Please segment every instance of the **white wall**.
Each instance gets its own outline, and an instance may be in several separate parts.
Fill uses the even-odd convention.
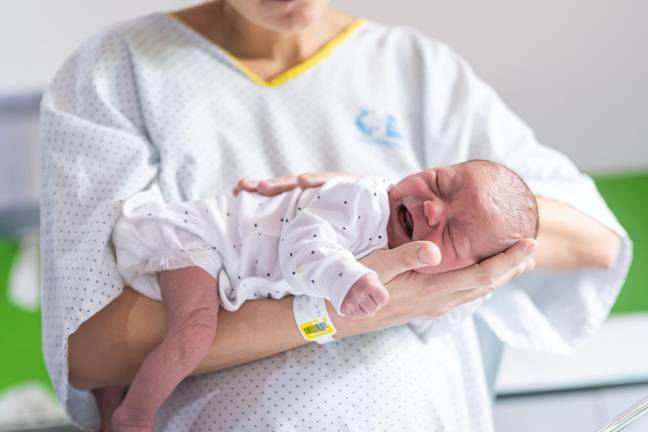
[[[418,27],[429,35],[449,44],[469,60],[479,75],[495,87],[507,103],[533,127],[541,141],[566,153],[583,169],[596,172],[648,168],[648,2],[641,0],[596,1],[588,0],[545,0],[541,1],[499,0],[482,1],[466,0],[400,0],[391,2],[371,0],[337,1],[355,13],[377,18],[386,23],[404,23]]]
[[[486,2],[463,0],[405,0],[393,1],[361,0],[337,0],[335,4],[351,12],[387,23],[412,25],[449,44],[467,58],[482,77],[496,88],[511,107],[530,123],[543,142],[567,153],[583,169],[595,172],[648,168],[648,44],[648,2],[636,0],[599,1],[583,0],[530,2],[515,0],[493,0]],[[170,10],[193,2],[189,0],[55,0],[0,0],[0,52],[3,56],[0,72],[0,93],[41,87],[48,80],[65,57],[84,38],[112,22],[154,10]]]
[[[81,41],[112,23],[157,10],[172,10],[197,1],[187,0],[19,0],[0,0],[0,89],[0,93],[37,89],[42,87],[52,76],[58,67]]]

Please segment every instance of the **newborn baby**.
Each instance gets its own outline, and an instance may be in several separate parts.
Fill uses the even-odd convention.
[[[125,399],[111,418],[115,430],[151,430],[156,411],[176,385],[198,365],[211,345],[216,327],[218,304],[228,310],[237,310],[245,300],[263,297],[280,298],[288,294],[324,297],[329,300],[339,314],[358,319],[372,315],[388,302],[388,293],[374,272],[356,261],[376,249],[397,247],[409,241],[426,240],[434,242],[441,250],[442,260],[439,265],[416,270],[427,273],[443,272],[468,266],[504,250],[519,240],[536,236],[538,225],[537,203],[521,177],[499,164],[479,160],[418,172],[393,185],[378,177],[332,179],[319,188],[294,190],[272,197],[244,192],[235,197],[218,197],[166,205],[151,192],[143,192],[127,199],[113,233],[118,268],[127,284],[146,296],[164,303],[166,330],[163,342],[148,356],[136,375]],[[195,279],[197,268],[208,273],[210,278]]]

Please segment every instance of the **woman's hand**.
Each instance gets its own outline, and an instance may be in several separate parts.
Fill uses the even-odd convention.
[[[314,172],[293,176],[281,176],[266,180],[259,181],[243,179],[239,180],[233,190],[235,196],[241,191],[252,192],[256,192],[266,196],[273,196],[293,189],[298,187],[306,189],[320,186],[333,177],[339,176],[352,177],[356,177],[350,174],[339,172]]]
[[[389,292],[384,285],[399,274],[407,270],[418,268],[422,266],[438,265],[442,259],[439,248],[432,242],[421,241],[398,248],[394,253],[388,250],[377,250],[364,258],[364,264],[368,267],[379,269],[379,274],[375,275],[371,273],[365,275],[353,284],[343,301],[340,310],[344,316],[350,319],[363,319],[374,316],[376,312],[386,305],[389,299]]]
[[[354,325],[340,326],[335,322],[341,337],[403,324],[416,320],[434,319],[458,306],[488,294],[517,276],[534,268],[535,262],[531,254],[537,249],[537,241],[525,238],[498,255],[466,268],[438,274],[425,274],[409,271],[415,268],[438,264],[441,258],[438,248],[431,242],[412,242],[390,250],[377,250],[359,261],[377,272],[380,280],[387,288],[390,293],[390,301],[370,320],[354,321]],[[346,319],[335,315],[334,321]]]

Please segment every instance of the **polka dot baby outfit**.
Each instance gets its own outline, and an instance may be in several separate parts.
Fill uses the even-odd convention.
[[[220,304],[227,310],[237,310],[244,301],[262,297],[280,298],[290,294],[305,294],[329,299],[339,313],[345,294],[359,278],[374,271],[355,261],[374,250],[387,247],[386,229],[389,213],[386,180],[376,177],[364,177],[357,180],[339,177],[328,181],[321,188],[297,189],[272,197],[243,192],[236,196],[221,196],[186,202],[164,203],[154,191],[139,192],[125,201],[113,234],[118,269],[126,284],[148,297],[157,300],[161,298],[156,272],[191,266],[201,267],[219,281]]]

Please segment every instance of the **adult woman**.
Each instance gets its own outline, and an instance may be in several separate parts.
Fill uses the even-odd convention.
[[[147,187],[170,200],[193,199],[219,190],[241,176],[266,177],[284,173],[336,169],[358,174],[375,173],[394,177],[428,166],[479,157],[500,160],[521,172],[535,192],[571,204],[580,211],[554,201],[542,200],[542,228],[536,260],[541,268],[613,267],[592,280],[592,271],[570,273],[571,296],[556,279],[531,278],[516,292],[490,304],[481,312],[502,338],[519,345],[564,349],[593,331],[607,313],[626,271],[630,247],[626,241],[617,260],[618,236],[601,224],[623,233],[590,184],[563,157],[538,145],[530,132],[453,53],[411,31],[362,22],[329,8],[325,0],[220,0],[168,15],[156,14],[112,28],[87,42],[63,67],[44,98],[42,115],[44,163],[43,207],[44,307],[45,350],[51,375],[74,420],[88,427],[98,424],[90,394],[67,386],[67,337],[72,385],[86,389],[129,380],[148,349],[158,341],[162,330],[159,306],[122,289],[109,245],[109,232],[118,213],[120,200]],[[472,321],[459,325],[454,332],[423,342],[403,324],[414,319],[432,318],[453,306],[490,291],[532,265],[523,243],[477,267],[431,279],[404,273],[388,285],[392,293],[389,307],[372,319],[353,324],[334,316],[341,337],[389,327],[386,331],[349,338],[323,346],[303,346],[293,323],[289,300],[248,302],[237,314],[221,314],[214,349],[198,372],[214,371],[280,352],[278,356],[184,381],[161,409],[157,422],[160,430],[401,430],[490,430],[492,420]],[[366,258],[367,265],[394,274],[417,265],[412,249],[392,252],[392,258],[402,253],[408,265],[394,265],[384,252]],[[558,312],[567,297],[576,310],[564,319]],[[537,335],[519,318],[530,311]],[[601,300],[587,302],[598,291]],[[290,178],[278,186],[291,187]],[[540,290],[548,282],[556,286]]]

